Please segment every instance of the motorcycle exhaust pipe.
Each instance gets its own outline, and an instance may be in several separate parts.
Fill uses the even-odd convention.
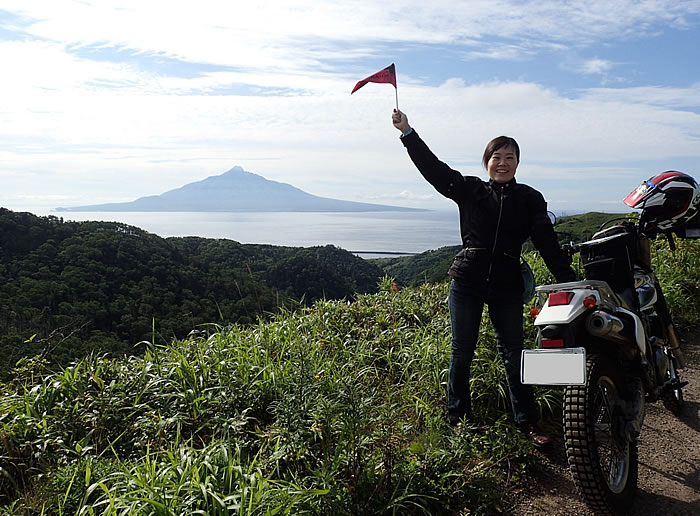
[[[586,323],[586,327],[589,333],[598,337],[611,337],[624,338],[620,334],[624,327],[624,323],[619,318],[599,310],[591,313]]]

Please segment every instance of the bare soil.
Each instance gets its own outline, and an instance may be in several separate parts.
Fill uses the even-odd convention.
[[[676,417],[659,402],[647,405],[647,411],[639,444],[639,471],[638,494],[628,514],[638,516],[700,516],[700,330],[681,336],[682,348],[686,357],[686,367],[680,371],[681,380],[690,382],[684,389],[685,408],[681,417]],[[579,497],[569,474],[564,450],[562,431],[555,423],[549,430],[554,440],[552,448],[544,453],[537,452],[540,460],[531,481],[526,490],[511,497],[502,504],[501,514],[516,516],[550,515],[559,516],[595,516]]]

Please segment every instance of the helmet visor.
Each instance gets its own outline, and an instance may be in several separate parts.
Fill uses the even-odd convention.
[[[625,198],[623,202],[628,206],[634,208],[640,208],[644,201],[649,195],[656,187],[656,185],[647,180],[643,182],[632,192]]]

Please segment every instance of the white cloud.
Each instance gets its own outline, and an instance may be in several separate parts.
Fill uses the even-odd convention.
[[[615,65],[613,62],[607,60],[595,58],[594,59],[590,59],[583,62],[580,71],[585,74],[604,74],[611,70]]]
[[[382,3],[373,1],[321,2],[315,0],[266,2],[58,1],[36,2],[6,0],[1,9],[19,16],[0,23],[7,30],[22,30],[13,41],[0,41],[0,68],[8,79],[0,82],[0,175],[15,174],[0,194],[0,204],[30,194],[35,200],[71,199],[74,204],[126,200],[161,192],[242,164],[247,170],[329,197],[367,200],[369,195],[413,203],[443,202],[415,171],[388,120],[395,101],[391,85],[370,85],[351,97],[348,89],[366,73],[368,58],[447,44],[458,55],[504,60],[531,58],[542,50],[584,49],[593,42],[641,37],[661,26],[684,29],[698,21],[700,2],[615,0],[582,2],[490,0]],[[483,175],[479,162],[486,140],[501,133],[516,136],[523,148],[522,180],[539,182],[555,176],[572,186],[581,168],[597,162],[622,163],[681,155],[700,158],[700,122],[694,110],[700,103],[699,85],[672,88],[646,87],[583,90],[572,96],[527,80],[475,83],[458,76],[434,86],[419,77],[400,75],[400,106],[439,156],[464,173]],[[617,64],[602,57],[589,60],[582,69],[589,74],[605,74]],[[630,178],[639,171],[628,166]],[[177,65],[191,66],[186,74]]]
[[[422,44],[481,44],[483,53],[492,52],[492,37],[506,41],[509,51],[562,43],[579,48],[604,38],[634,37],[646,34],[660,24],[683,29],[700,14],[700,3],[696,1],[657,0],[640,3],[636,0],[594,0],[585,2],[482,0],[461,1],[441,0],[428,3],[421,0],[406,0],[400,3],[379,3],[372,1],[320,2],[316,0],[283,0],[264,2],[239,2],[201,1],[196,4],[156,0],[146,2],[82,1],[55,0],[43,2],[4,1],[4,9],[22,15],[31,22],[25,28],[31,35],[77,48],[98,45],[176,58],[191,62],[220,64],[258,70],[273,67],[287,72],[309,71],[331,57],[338,59],[354,57],[346,54],[349,43],[356,51],[355,57],[366,55],[383,42],[414,42]]]
[[[696,83],[686,87],[665,87],[653,86],[629,87],[620,89],[604,88],[598,88],[586,91],[584,96],[602,102],[622,102],[661,106],[668,108],[696,108],[700,107],[700,83]]]

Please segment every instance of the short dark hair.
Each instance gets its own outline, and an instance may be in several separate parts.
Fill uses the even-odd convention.
[[[494,153],[498,150],[505,147],[511,146],[515,149],[516,158],[519,164],[520,158],[520,150],[518,144],[514,138],[506,136],[500,136],[491,140],[487,145],[483,154],[482,163],[486,169],[489,161]]]

